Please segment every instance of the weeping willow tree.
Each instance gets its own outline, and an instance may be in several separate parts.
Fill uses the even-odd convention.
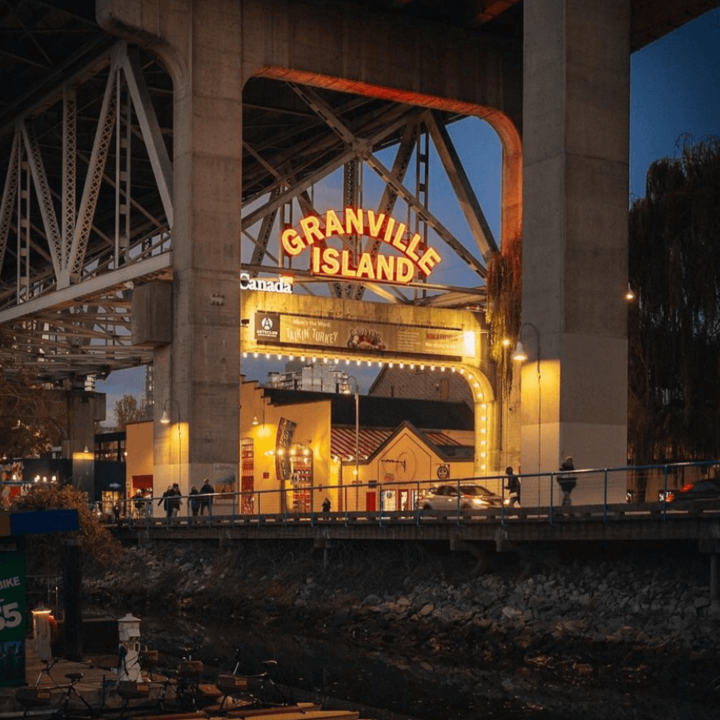
[[[685,142],[680,158],[657,160],[649,169],[646,182],[646,197],[634,202],[630,210],[629,261],[630,282],[638,298],[629,315],[629,455],[634,463],[674,461],[716,457],[720,451],[720,163],[720,141],[713,139],[694,145]]]
[[[513,371],[510,352],[514,349],[520,328],[522,279],[522,249],[521,236],[516,236],[503,243],[502,251],[495,253],[488,264],[487,289],[488,295],[486,317],[489,327],[489,339],[492,359],[498,369],[498,376],[504,397],[508,397],[512,385]]]

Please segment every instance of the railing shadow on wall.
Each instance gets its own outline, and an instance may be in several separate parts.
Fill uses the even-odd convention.
[[[133,497],[126,500],[119,517],[104,517],[108,523],[125,525],[136,529],[167,526],[172,527],[198,528],[255,523],[346,523],[370,522],[380,524],[395,522],[419,524],[438,521],[462,523],[480,518],[493,519],[500,522],[529,521],[553,523],[571,517],[607,521],[612,517],[631,517],[675,513],[675,506],[669,500],[673,492],[703,479],[720,479],[720,460],[600,469],[579,469],[567,472],[518,475],[521,489],[519,504],[511,504],[504,475],[382,483],[374,482],[337,487],[320,486],[303,489],[311,494],[310,512],[296,512],[286,509],[293,505],[282,499],[293,490],[272,490],[214,494],[204,514],[195,514],[187,496],[181,497],[181,507],[177,512],[165,510],[163,497],[144,498],[140,504]],[[424,502],[429,489],[441,486],[452,488],[452,495],[445,504]],[[470,501],[464,492],[465,486],[479,486],[487,490],[490,498],[488,503]],[[568,500],[562,488],[570,473],[576,479]],[[709,512],[720,511],[720,497],[704,506]],[[323,509],[323,500],[333,497],[334,510]],[[697,511],[697,504],[689,509]],[[424,509],[430,503],[433,509]]]

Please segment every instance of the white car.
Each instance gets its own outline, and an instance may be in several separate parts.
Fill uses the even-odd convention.
[[[417,508],[421,510],[438,510],[455,511],[459,509],[484,509],[502,506],[502,498],[481,485],[469,483],[453,484],[447,483],[431,487],[424,491],[417,500]]]

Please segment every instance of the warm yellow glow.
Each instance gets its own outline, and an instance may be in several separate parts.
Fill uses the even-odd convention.
[[[522,342],[518,341],[514,352],[512,358],[514,361],[523,362],[528,359],[527,353],[525,352],[523,347]]]
[[[464,351],[465,355],[474,356],[476,352],[476,336],[475,332],[471,331],[465,331],[463,334],[463,339]]]
[[[286,254],[292,257],[299,255],[305,249],[311,247],[311,271],[315,274],[338,276],[351,279],[409,283],[417,270],[427,278],[442,258],[434,248],[425,246],[419,233],[415,233],[411,236],[405,223],[397,222],[394,218],[369,210],[347,207],[343,213],[330,209],[326,211],[324,218],[315,215],[301,218],[297,228],[286,228],[281,235],[281,244]],[[402,255],[373,255],[363,252],[357,258],[350,250],[330,247],[324,241],[334,237],[343,238],[355,235],[361,235],[384,242],[398,251]]]

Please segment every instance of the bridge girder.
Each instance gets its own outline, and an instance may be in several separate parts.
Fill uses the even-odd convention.
[[[114,370],[151,362],[151,348],[131,346],[131,315],[127,300],[133,285],[151,280],[172,281],[172,90],[169,77],[155,61],[121,41],[53,90],[34,111],[20,117],[3,145],[6,170],[0,209],[0,318],[5,338],[5,350],[36,369],[37,376],[50,381],[87,373],[103,376]],[[243,220],[243,237],[250,240],[251,250],[244,264],[254,276],[282,272],[296,275],[296,286],[307,294],[325,293],[324,284],[280,257],[278,209],[283,208],[284,223],[291,222],[292,214],[317,214],[310,191],[336,170],[353,162],[357,181],[367,167],[383,180],[385,190],[378,207],[388,213],[401,199],[407,208],[472,269],[478,285],[463,288],[445,283],[409,283],[416,297],[393,285],[357,284],[343,292],[361,297],[365,287],[383,302],[431,304],[444,294],[446,307],[471,297],[474,309],[483,302],[486,269],[483,253],[469,251],[427,207],[427,201],[405,183],[404,175],[417,148],[417,135],[424,125],[437,138],[440,126],[460,119],[454,114],[431,114],[427,109],[256,78],[245,92],[243,198],[248,209]],[[443,164],[457,178],[465,175],[447,133],[443,134]],[[495,251],[493,236],[475,234],[478,247]],[[394,151],[395,159],[390,170],[377,155]],[[478,201],[473,199],[477,228],[484,222]],[[249,228],[260,222],[257,239]],[[377,242],[369,244],[369,252],[377,254]],[[473,192],[466,182],[464,196]]]

